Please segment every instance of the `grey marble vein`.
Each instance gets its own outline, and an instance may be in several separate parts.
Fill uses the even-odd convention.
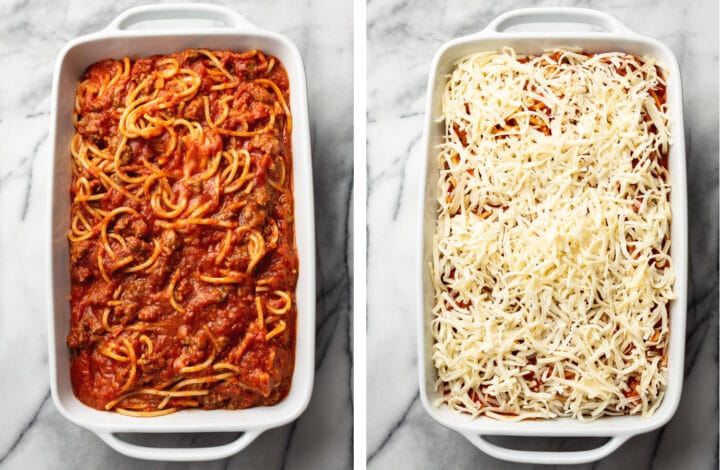
[[[44,405],[46,404],[50,397],[50,390],[48,389],[46,393],[41,402],[37,408],[35,412],[30,418],[28,422],[21,430],[16,436],[15,440],[11,444],[9,448],[0,458],[0,464],[2,464],[12,453],[15,449],[20,443],[25,435],[35,423]]]
[[[241,453],[219,462],[188,464],[139,461],[117,454],[90,432],[65,421],[48,398],[45,273],[47,161],[51,156],[48,135],[51,82],[55,58],[66,42],[78,36],[100,30],[125,9],[146,3],[140,0],[119,0],[112,2],[91,2],[38,0],[0,1],[0,62],[4,71],[0,76],[0,211],[7,216],[0,225],[0,373],[4,379],[0,384],[0,469],[108,468],[236,469],[245,468],[282,469],[348,468],[352,466],[351,305],[352,267],[348,257],[352,249],[350,202],[352,198],[352,94],[352,3],[318,0],[265,2],[224,0],[213,2],[231,7],[261,27],[286,34],[299,46],[306,67],[311,125],[316,206],[317,260],[317,327],[316,373],[313,397],[307,411],[294,423],[266,432]],[[172,441],[182,445],[209,444],[223,436],[194,435],[176,438]]]
[[[549,468],[500,462],[480,452],[459,434],[436,423],[425,412],[419,400],[416,357],[415,250],[418,174],[422,151],[417,145],[423,124],[426,83],[433,53],[447,40],[482,30],[494,17],[511,9],[534,6],[571,6],[595,8],[612,14],[635,32],[662,40],[674,51],[680,63],[683,81],[689,197],[689,239],[690,259],[684,390],[681,404],[674,418],[663,429],[632,438],[613,454],[596,464],[579,466],[584,469],[648,468],[667,469],[681,468],[708,469],[718,468],[718,15],[718,3],[713,0],[698,0],[693,2],[600,0],[471,2],[419,0],[370,0],[367,5],[368,57],[368,89],[367,166],[368,190],[367,350],[368,386],[367,451],[369,469],[415,468],[482,469]],[[568,439],[534,440],[532,446],[578,450],[589,443]],[[511,445],[529,445],[527,439],[503,440]]]

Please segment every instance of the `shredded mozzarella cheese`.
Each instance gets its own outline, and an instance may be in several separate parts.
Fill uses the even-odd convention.
[[[673,297],[674,270],[670,256],[670,180],[665,161],[671,141],[663,72],[652,59],[618,53],[586,54],[578,50],[552,50],[539,57],[519,56],[509,47],[500,52],[473,54],[458,61],[443,94],[442,109],[445,137],[438,156],[440,175],[437,188],[439,208],[431,270],[435,290],[433,359],[438,372],[439,402],[461,412],[508,420],[565,417],[590,420],[606,415],[632,414],[651,415],[661,402],[665,387],[669,328],[668,304]]]

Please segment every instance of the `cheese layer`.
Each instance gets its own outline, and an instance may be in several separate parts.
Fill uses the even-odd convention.
[[[508,420],[564,417],[591,420],[604,415],[637,414],[649,417],[660,404],[665,386],[669,329],[668,304],[673,297],[674,270],[670,252],[670,181],[666,160],[671,139],[663,71],[652,59],[619,53],[586,54],[578,50],[552,50],[539,57],[519,56],[511,49],[467,56],[457,63],[443,92],[441,121],[446,133],[437,155],[440,175],[437,185],[438,215],[431,272],[435,291],[432,331],[434,338],[433,359],[438,372],[439,402],[461,412]]]

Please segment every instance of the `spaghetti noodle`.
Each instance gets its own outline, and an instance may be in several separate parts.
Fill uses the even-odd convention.
[[[89,406],[133,416],[161,416],[184,408],[233,409],[276,404],[288,394],[294,365],[297,267],[293,214],[291,130],[288,77],[280,61],[259,51],[238,52],[191,49],[174,54],[137,59],[103,60],[87,68],[77,91],[74,114],[75,133],[70,149],[72,157],[71,218],[68,234],[71,260],[71,330],[66,341],[72,352],[71,377],[75,395]]]
[[[438,218],[431,271],[435,291],[433,360],[438,371],[439,402],[463,413],[506,420],[565,417],[591,420],[603,415],[638,414],[649,417],[659,405],[665,390],[669,329],[668,304],[673,297],[674,272],[670,255],[670,176],[666,168],[670,136],[663,71],[652,60],[619,53],[588,54],[575,50],[556,50],[537,57],[516,55],[512,49],[466,56],[457,63],[443,94],[444,141],[439,148]]]

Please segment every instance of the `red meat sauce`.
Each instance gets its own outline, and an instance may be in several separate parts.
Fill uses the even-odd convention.
[[[98,178],[97,171],[77,165],[71,190],[72,215],[84,209],[78,198],[77,178],[86,177],[94,194],[105,195],[88,203],[94,209],[108,213],[117,207],[128,207],[136,211],[119,214],[107,223],[109,244],[117,259],[134,258],[131,267],[149,258],[158,242],[163,246],[151,268],[134,272],[113,268],[114,261],[105,250],[97,225],[102,221],[85,216],[93,226],[93,237],[70,243],[71,302],[71,331],[66,340],[72,354],[71,377],[75,395],[84,403],[99,410],[124,395],[131,395],[136,410],[154,410],[164,397],[135,393],[148,388],[167,391],[181,380],[213,376],[226,371],[209,367],[192,373],[180,369],[200,364],[214,353],[214,363],[229,363],[236,367],[236,373],[224,380],[191,385],[182,390],[208,390],[207,395],[170,399],[168,407],[190,406],[207,409],[223,408],[234,409],[276,404],[288,394],[294,367],[296,316],[295,295],[298,267],[294,230],[289,118],[278,113],[271,130],[246,137],[229,136],[213,129],[206,120],[203,97],[208,97],[210,118],[215,122],[223,116],[222,96],[231,110],[222,124],[223,129],[251,131],[265,127],[279,107],[271,89],[254,83],[259,77],[275,82],[287,102],[290,90],[286,72],[277,60],[255,53],[213,52],[225,69],[242,83],[231,89],[211,90],[218,82],[217,66],[193,49],[176,54],[139,59],[131,63],[130,72],[108,86],[109,78],[115,76],[124,62],[107,59],[91,66],[84,75],[85,89],[79,96],[76,129],[82,140],[113,156],[120,145],[120,121],[128,95],[169,56],[200,76],[202,82],[194,94],[181,98],[178,84],[154,82],[148,89],[170,104],[164,108],[150,108],[145,112],[201,124],[203,139],[193,139],[185,125],[173,125],[178,141],[170,155],[163,155],[174,137],[168,128],[149,136],[128,138],[119,158],[126,175],[146,175],[148,161],[164,172],[176,200],[184,198],[190,207],[209,205],[202,218],[234,223],[232,241],[221,263],[216,260],[226,245],[227,228],[197,224],[168,228],[157,223],[168,219],[158,216],[146,194],[134,199]],[[198,177],[218,153],[232,148],[249,152],[251,176],[242,190],[223,194],[220,182],[229,163],[222,159],[216,175],[204,180]],[[280,290],[289,293],[292,307],[281,316],[286,328],[268,339],[268,334],[278,322],[266,309],[278,300],[269,293]],[[253,231],[262,235],[266,252],[251,270],[252,244],[247,235]],[[110,350],[121,358],[129,356],[123,340],[128,340],[138,361],[134,376],[129,387],[131,363],[103,354]],[[224,272],[240,273],[233,283],[208,283],[199,278],[201,274],[220,278]],[[268,177],[276,176],[281,159],[287,175],[281,190],[269,184]],[[266,306],[262,325],[258,318],[256,297]],[[179,311],[169,302],[172,294],[184,311]],[[120,186],[124,183],[110,171],[105,173]],[[106,319],[111,331],[103,326],[103,315],[109,309]],[[104,279],[99,264],[103,266],[111,282]],[[125,185],[135,195],[138,187]]]

